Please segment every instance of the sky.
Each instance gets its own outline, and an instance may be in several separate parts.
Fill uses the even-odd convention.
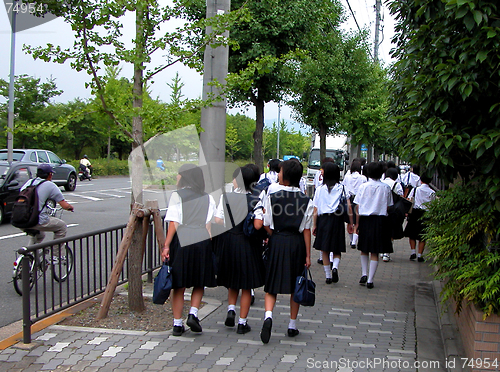
[[[91,81],[86,72],[77,72],[70,67],[68,62],[64,64],[49,63],[34,59],[29,55],[25,54],[22,49],[22,45],[44,46],[49,43],[66,48],[73,44],[73,35],[70,27],[59,18],[46,23],[20,32],[16,32],[15,50],[15,75],[25,74],[39,78],[43,82],[50,78],[54,78],[58,89],[63,90],[62,94],[54,99],[58,102],[67,102],[78,97],[83,99],[91,97],[90,90],[85,88],[85,83]],[[169,101],[170,91],[168,85],[177,72],[184,84],[182,91],[186,98],[197,98],[202,96],[203,79],[201,75],[178,63],[157,75],[151,88],[153,97],[158,97],[163,101]],[[11,31],[6,9],[0,6],[0,44],[2,52],[0,54],[0,78],[8,81],[10,69]],[[375,0],[349,0],[359,27],[369,29],[373,44],[375,23]],[[379,59],[386,65],[391,63],[390,53],[394,22],[386,6],[382,6],[382,33],[380,34]],[[279,114],[280,120],[294,121],[292,111],[289,107],[281,105],[280,111],[277,103],[272,102],[265,105],[265,123],[276,121]],[[354,18],[347,6],[347,0],[340,0],[345,8],[348,19],[343,27],[348,30],[357,28]],[[251,107],[245,110],[231,109],[227,111],[232,114],[239,112],[251,118],[255,118],[255,109]],[[130,20],[131,27],[124,30],[124,36],[130,40],[133,36],[133,19]],[[132,74],[132,67],[122,66],[122,75],[130,78]],[[2,96],[0,102],[5,102]],[[300,127],[295,125],[295,130]]]

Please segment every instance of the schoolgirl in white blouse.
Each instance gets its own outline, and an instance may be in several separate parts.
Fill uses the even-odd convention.
[[[381,162],[372,162],[365,166],[368,177],[368,181],[360,186],[358,191],[353,201],[358,210],[359,218],[358,230],[359,236],[358,250],[361,252],[361,261],[362,275],[359,283],[363,285],[366,284],[369,289],[374,288],[373,280],[378,266],[379,254],[388,253],[393,253],[390,227],[388,219],[388,209],[393,203],[391,188],[380,180],[383,173],[383,168]],[[369,256],[371,261],[368,266]]]

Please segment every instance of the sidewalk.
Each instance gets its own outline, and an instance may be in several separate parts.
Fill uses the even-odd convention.
[[[436,303],[438,283],[433,282],[430,276],[432,269],[429,264],[409,260],[408,241],[404,239],[395,243],[391,263],[380,260],[374,283],[375,287],[371,290],[358,284],[361,275],[359,252],[348,248],[341,261],[339,271],[340,281],[335,284],[325,285],[323,266],[316,263],[319,254],[313,249],[311,271],[317,286],[316,304],[313,308],[301,307],[297,324],[300,334],[293,339],[286,336],[289,318],[288,297],[280,294],[273,315],[273,326],[271,339],[268,345],[262,344],[259,336],[264,314],[264,294],[262,288],[256,291],[256,299],[248,318],[252,331],[244,335],[238,335],[235,329],[224,327],[227,308],[225,288],[206,289],[204,300],[208,303],[199,313],[203,331],[203,335],[195,335],[188,331],[181,337],[173,337],[170,331],[153,333],[82,328],[53,325],[34,334],[31,339],[39,346],[29,349],[14,345],[0,352],[0,371],[195,371],[337,371],[342,372],[363,371],[461,371],[458,361],[455,368],[446,368],[446,362],[450,355],[461,356],[461,346],[447,316],[439,317],[441,311]]]

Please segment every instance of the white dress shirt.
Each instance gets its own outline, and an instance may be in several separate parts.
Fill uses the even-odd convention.
[[[337,209],[339,205],[342,194],[344,189],[343,185],[336,183],[332,188],[329,193],[328,186],[324,184],[319,187],[316,191],[314,196],[313,203],[314,207],[316,207],[318,215],[330,213],[334,213]]]
[[[422,209],[426,210],[428,208],[426,204],[430,202],[435,199],[436,195],[434,190],[427,184],[423,184],[415,189],[412,189],[409,195],[409,198],[414,197],[414,208],[418,209]]]
[[[379,180],[376,180],[369,178],[367,182],[360,185],[358,192],[354,199],[354,203],[359,206],[359,215],[362,216],[377,215],[388,216],[387,208],[393,204],[391,189],[388,185]]]

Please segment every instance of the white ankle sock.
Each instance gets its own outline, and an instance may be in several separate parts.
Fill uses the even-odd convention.
[[[228,312],[232,310],[233,311],[235,311],[235,305],[228,305]]]
[[[330,279],[332,278],[331,269],[330,271],[330,267],[329,265],[325,265],[323,266],[326,277],[326,278],[330,278]]]
[[[288,329],[296,329],[296,319],[290,319],[288,327]]]
[[[334,268],[338,269],[340,261],[340,258],[334,258],[333,261],[333,268]]]
[[[198,313],[198,308],[194,307],[191,307],[189,313],[189,314],[193,314],[196,318]]]
[[[369,283],[373,283],[373,281],[378,265],[378,261],[375,261],[371,260],[370,263],[370,268],[368,280],[367,282]]]
[[[241,318],[240,316],[238,323],[239,324],[245,325],[247,322],[247,318]]]
[[[411,254],[416,254],[416,249],[411,249]]]
[[[265,311],[265,315],[264,319],[271,318],[272,320],[272,311]]]
[[[183,324],[183,323],[182,319],[175,319],[174,317],[174,321],[173,325],[176,326],[182,326]]]
[[[359,235],[354,233],[353,235],[352,244],[355,245],[359,242],[358,241]]]
[[[368,262],[369,258],[368,255],[362,255],[360,256],[362,271],[362,276],[366,276],[368,271]]]

